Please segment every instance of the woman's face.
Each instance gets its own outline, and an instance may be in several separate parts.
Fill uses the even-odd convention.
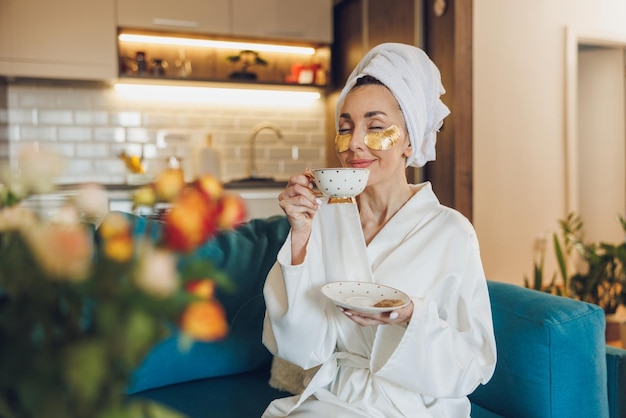
[[[343,166],[359,168],[370,168],[370,175],[368,184],[373,184],[383,179],[396,179],[400,176],[405,177],[406,158],[410,156],[412,152],[403,115],[395,98],[387,88],[381,85],[365,85],[357,87],[347,94],[339,113],[339,130],[336,141],[337,152]]]

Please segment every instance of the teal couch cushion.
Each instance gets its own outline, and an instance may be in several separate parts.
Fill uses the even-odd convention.
[[[604,311],[598,306],[509,284],[489,281],[489,286],[498,358],[494,376],[487,385],[479,387],[470,397],[473,403],[496,414],[512,418],[583,417],[603,418],[609,416],[607,398],[607,374],[604,333],[605,321]]]
[[[606,346],[607,356],[608,386],[608,391],[610,414],[610,418],[622,418],[626,417],[626,395],[623,390],[626,388],[626,350],[616,348],[611,346]]]
[[[128,393],[133,393],[156,387],[198,379],[242,373],[268,367],[272,356],[262,344],[261,337],[265,306],[262,292],[265,280],[289,231],[289,225],[285,216],[277,216],[266,219],[255,219],[233,231],[223,232],[196,250],[196,254],[212,261],[227,274],[236,287],[233,293],[218,292],[217,296],[224,306],[230,327],[230,333],[226,339],[210,343],[195,342],[187,353],[177,348],[177,332],[175,328],[171,337],[156,345],[133,376]],[[160,235],[159,225],[142,218],[132,217],[136,234],[151,234],[154,239]]]

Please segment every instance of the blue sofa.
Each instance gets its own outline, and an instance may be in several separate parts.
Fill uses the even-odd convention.
[[[511,417],[536,418],[558,417],[569,418],[626,417],[626,351],[605,345],[604,335],[605,321],[604,312],[597,306],[547,294],[509,284],[488,281],[498,353],[498,362],[494,376],[487,385],[481,386],[471,395],[473,418]],[[226,340],[213,343],[195,343],[187,353],[178,352],[175,334],[155,346],[135,373],[128,389],[129,399],[152,399],[194,418],[214,418],[259,417],[271,399],[290,395],[269,387],[271,356],[260,341],[264,311],[262,291],[264,281],[288,232],[289,226],[284,216],[265,219],[255,219],[236,230],[221,234],[198,250],[202,255],[211,259],[228,273],[237,286],[236,293],[220,295],[232,329]],[[140,218],[134,218],[136,233],[145,233],[146,223]]]

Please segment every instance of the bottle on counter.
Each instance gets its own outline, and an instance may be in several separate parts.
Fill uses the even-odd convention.
[[[211,134],[207,134],[205,142],[203,145],[199,146],[194,149],[194,168],[195,176],[198,177],[207,174],[211,174],[221,180],[222,171],[221,164],[221,155],[218,149],[213,147],[213,139]]]

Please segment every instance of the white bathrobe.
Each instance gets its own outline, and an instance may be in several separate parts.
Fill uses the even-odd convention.
[[[413,186],[419,190],[392,218],[366,247],[357,208],[354,204],[322,204],[314,219],[305,261],[300,265],[291,265],[290,236],[279,253],[278,260],[283,277],[268,277],[264,291],[267,308],[263,340],[272,353],[305,369],[323,365],[301,395],[274,400],[262,417],[411,417],[468,417],[470,413],[468,395],[479,385],[488,381],[495,370],[496,352],[488,293],[475,232],[468,220],[454,210],[440,205],[428,182]],[[415,307],[409,326],[389,325],[362,327],[352,321],[320,292],[325,283],[348,280],[375,282],[400,289],[410,296]]]

